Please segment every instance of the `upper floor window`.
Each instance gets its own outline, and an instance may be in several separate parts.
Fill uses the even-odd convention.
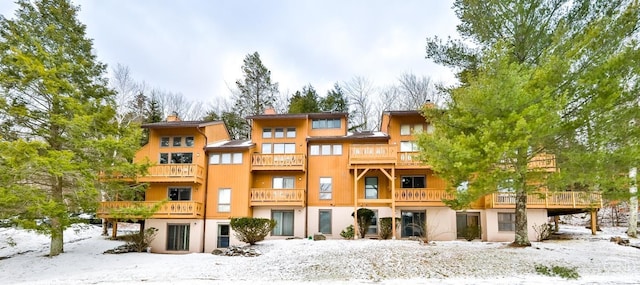
[[[416,142],[414,141],[401,141],[400,146],[400,151],[403,152],[414,152],[419,151],[419,148]]]
[[[193,155],[192,153],[187,153],[181,152],[183,153],[160,153],[159,164],[166,164],[170,163],[175,164],[190,164],[192,163]]]
[[[170,144],[170,138],[168,137],[161,137],[160,140],[160,146],[163,147],[168,147]]]
[[[424,124],[402,124],[400,127],[400,135],[409,135],[423,132],[424,128]]]
[[[338,128],[342,127],[341,126],[341,120],[339,119],[313,119],[312,122],[312,128],[315,129]]]
[[[342,145],[340,144],[335,144],[333,145],[311,145],[310,148],[310,155],[342,155]]]
[[[293,177],[273,177],[272,182],[272,188],[277,189],[293,189],[295,186],[295,178]]]
[[[277,143],[273,144],[269,143],[263,143],[262,146],[262,153],[265,154],[291,154],[295,153],[295,144],[293,143]]]
[[[192,136],[180,137],[182,136],[175,136],[173,137],[161,137],[160,140],[160,146],[163,147],[167,147],[171,146],[176,147],[181,147],[185,146],[188,147],[192,147],[194,144],[194,137]]]
[[[189,187],[170,187],[168,190],[168,197],[170,201],[187,201],[191,200],[191,188]]]
[[[319,198],[322,200],[328,200],[332,199],[332,178],[330,177],[320,177],[320,189]]]
[[[272,138],[272,129],[270,128],[265,128],[263,129],[263,133],[262,137],[265,138]]]
[[[425,188],[426,186],[426,181],[425,176],[403,176],[401,177],[401,181],[402,183],[401,188]]]
[[[295,138],[296,136],[296,129],[294,128],[287,128],[287,130],[286,137],[289,138]]]
[[[243,154],[241,153],[215,153],[210,155],[209,160],[209,164],[242,164],[243,158]]]
[[[283,138],[284,136],[284,129],[282,128],[275,128],[275,136],[273,137],[278,138]]]
[[[230,212],[231,202],[231,189],[229,188],[221,188],[219,189],[218,202],[218,212]]]

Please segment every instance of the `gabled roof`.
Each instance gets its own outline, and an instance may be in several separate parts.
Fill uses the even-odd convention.
[[[421,111],[417,110],[399,110],[397,111],[385,111],[384,113],[389,115],[392,116],[414,116],[418,115],[422,116],[422,115]]]
[[[245,117],[248,119],[305,119],[309,118],[313,119],[332,118],[337,118],[346,117],[349,113],[339,112],[324,112],[322,113],[315,113],[293,114],[270,114],[256,115]]]
[[[220,150],[241,149],[247,149],[255,146],[255,142],[254,144],[251,140],[222,140],[224,141],[220,141],[208,144],[205,146],[205,150]]]
[[[164,122],[146,123],[141,125],[142,128],[154,129],[163,128],[191,128],[202,127],[210,125],[221,124],[224,122],[220,121],[172,121],[168,122]]]

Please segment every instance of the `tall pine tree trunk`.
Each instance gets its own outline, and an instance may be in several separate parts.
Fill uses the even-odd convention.
[[[63,244],[63,217],[60,217],[58,213],[55,213],[51,218],[51,235],[50,252],[49,256],[56,256],[64,251]],[[56,181],[53,187],[52,192],[52,199],[56,207],[59,207],[64,204],[63,189],[61,177],[57,179],[54,177]],[[62,213],[66,213],[66,211],[62,211]]]
[[[520,148],[518,151],[518,158],[516,162],[515,168],[517,180],[513,182],[516,194],[515,217],[515,232],[514,245],[519,246],[530,246],[531,244],[528,237],[527,205],[527,172],[529,171],[528,167],[527,150],[526,148]]]
[[[629,172],[630,184],[629,193],[630,191],[629,216],[629,220],[628,218],[629,223],[627,232],[628,236],[633,237],[637,237],[638,211],[637,183],[637,167],[632,167]]]

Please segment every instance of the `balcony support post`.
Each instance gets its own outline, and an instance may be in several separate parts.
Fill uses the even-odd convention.
[[[358,195],[357,196],[358,190],[358,183],[357,183],[359,178],[358,175],[358,170],[357,165],[354,169],[354,197],[353,195],[354,203],[354,240],[358,240],[358,225],[357,221],[358,221],[357,213]]]
[[[596,235],[597,229],[597,210],[593,209],[592,211],[591,209],[591,227],[592,235]]]

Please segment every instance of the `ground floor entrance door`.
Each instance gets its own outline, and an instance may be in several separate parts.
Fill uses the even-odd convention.
[[[425,236],[426,232],[426,215],[425,211],[401,211],[401,222],[402,228],[401,233],[401,237],[409,237],[414,236],[421,237]]]
[[[462,239],[472,240],[481,237],[480,224],[480,213],[476,212],[456,212],[456,218],[457,238]]]
[[[217,248],[228,248],[229,246],[229,225],[225,224],[221,224],[219,225],[218,226],[218,233],[217,244]]]

